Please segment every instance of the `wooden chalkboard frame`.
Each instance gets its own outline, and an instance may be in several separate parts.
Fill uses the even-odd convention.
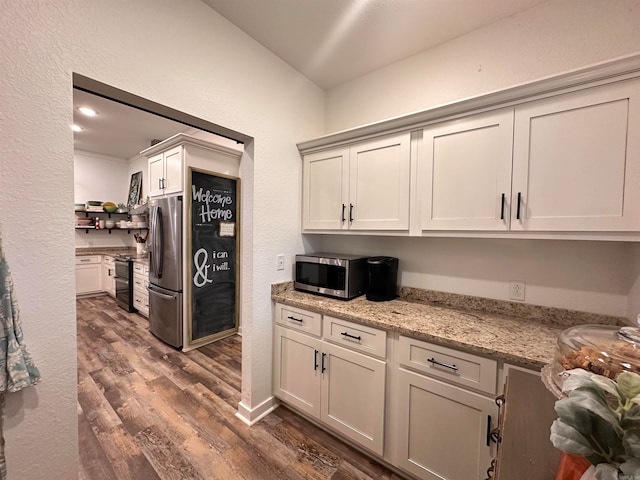
[[[189,166],[185,189],[187,220],[186,230],[187,236],[187,243],[185,260],[187,268],[186,289],[186,305],[187,347],[197,347],[234,334],[238,332],[240,297],[240,263],[241,253],[240,249],[241,219],[241,201],[240,178]],[[193,283],[194,274],[192,262],[194,253],[193,248],[193,192],[192,188],[194,172],[235,182],[236,197],[235,206],[235,261],[233,267],[235,271],[234,325],[232,328],[217,332],[197,339],[193,338]]]

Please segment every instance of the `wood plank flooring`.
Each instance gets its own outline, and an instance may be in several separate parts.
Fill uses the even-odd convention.
[[[156,339],[148,330],[148,320],[137,314],[130,314],[119,308],[110,296],[77,299],[78,361],[78,406],[81,480],[146,480],[273,479],[396,480],[400,477],[282,406],[252,427],[248,427],[234,416],[240,399],[241,337],[233,336],[191,352],[182,353]]]

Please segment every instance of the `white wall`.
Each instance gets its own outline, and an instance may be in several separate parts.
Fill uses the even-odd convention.
[[[84,203],[91,200],[126,204],[131,173],[129,173],[129,164],[127,160],[94,153],[75,150],[74,155],[74,203]],[[75,233],[75,244],[76,248],[93,247],[134,247],[133,236],[125,231],[112,230],[110,234],[106,231],[89,231],[78,229]],[[113,219],[117,220],[126,218],[121,216]]]
[[[624,55],[640,51],[640,0],[551,0],[530,9],[359,78],[336,87],[327,92],[327,132],[333,132],[413,112],[506,88]]]
[[[270,396],[271,358],[271,320],[270,283],[287,277],[273,268],[276,253],[291,255],[302,250],[299,219],[301,165],[295,142],[323,134],[323,92],[198,0],[138,0],[134,2],[4,0],[0,9],[0,69],[3,78],[0,96],[0,224],[7,258],[12,270],[23,319],[25,340],[44,377],[40,385],[9,397],[5,427],[9,479],[78,479],[73,216],[70,212],[74,186],[72,123],[72,72],[77,73],[206,120],[252,136],[241,165],[244,208],[249,212],[243,219],[242,286],[243,362],[243,403],[250,407]],[[60,207],[46,210],[47,221],[33,228],[34,219],[43,218],[43,205]]]
[[[90,200],[119,203],[126,203],[129,186],[128,165],[127,160],[89,152],[74,151],[74,203],[84,203]]]
[[[634,250],[634,245],[628,243],[550,240],[381,237],[349,237],[334,235],[305,235],[308,245],[312,250],[371,255],[385,255],[399,257],[399,281],[400,285],[510,301],[508,286],[511,280],[526,282],[526,303],[620,316],[627,315],[627,296],[637,276],[634,264],[628,261]]]
[[[640,0],[635,0],[552,0],[332,89],[327,92],[327,133],[343,130],[506,88],[640,51]],[[322,249],[348,247],[350,251],[393,255],[401,258],[402,280],[405,285],[500,299],[506,298],[508,280],[523,280],[527,282],[527,303],[634,317],[640,308],[640,279],[632,296],[633,279],[639,278],[630,265],[640,264],[640,250],[627,244],[608,242],[563,242],[508,240],[452,239],[383,239],[356,237],[345,244],[344,237],[316,239],[309,235],[307,241],[314,246],[319,243]]]

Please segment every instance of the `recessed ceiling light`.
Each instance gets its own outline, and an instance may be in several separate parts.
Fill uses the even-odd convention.
[[[85,115],[91,117],[97,115],[97,112],[91,108],[89,107],[79,107],[78,110]]]
[[[71,128],[74,132],[78,132],[82,131],[82,128],[80,126],[73,124],[71,127]]]

